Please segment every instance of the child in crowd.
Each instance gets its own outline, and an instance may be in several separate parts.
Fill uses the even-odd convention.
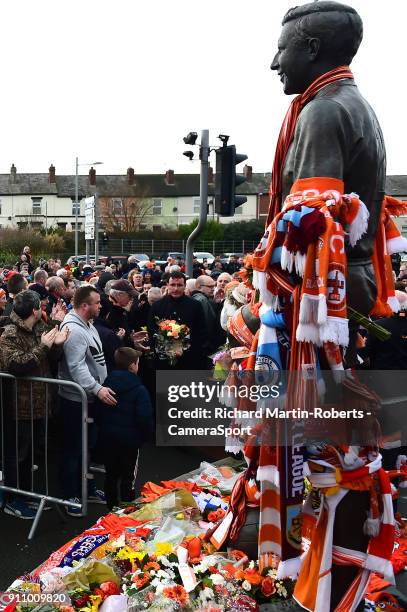
[[[141,380],[137,375],[140,353],[134,349],[127,347],[121,347],[116,350],[114,356],[116,368],[107,377],[103,384],[114,391],[117,402],[117,406],[109,406],[99,401],[96,412],[99,434],[99,440],[106,472],[105,481],[105,493],[107,506],[110,510],[120,502],[131,502],[135,499],[134,481],[136,477],[139,449],[144,442],[151,438],[153,431],[153,414],[149,395]]]

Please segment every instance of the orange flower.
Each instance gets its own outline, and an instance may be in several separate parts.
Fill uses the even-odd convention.
[[[230,552],[229,556],[233,559],[237,561],[238,561],[244,558],[245,556],[247,559],[247,555],[244,552],[237,549],[235,549]]]
[[[167,598],[172,599],[176,601],[181,605],[185,605],[189,599],[188,594],[183,586],[179,585],[175,585],[172,587],[168,587],[164,588],[163,593]]]
[[[256,586],[262,583],[263,579],[263,578],[258,572],[256,569],[252,569],[248,568],[242,572],[242,578],[243,580],[247,580],[251,585]]]
[[[160,570],[160,566],[157,562],[151,561],[147,563],[146,563],[143,569],[143,571],[153,570],[157,571]]]
[[[151,576],[148,571],[144,573],[136,574],[132,579],[132,581],[137,589],[139,590],[146,586],[150,580]]]
[[[276,588],[273,580],[269,577],[265,577],[262,582],[261,588],[262,594],[266,597],[270,597],[276,592]]]
[[[223,568],[223,569],[227,574],[229,577],[234,578],[238,571],[238,569],[231,563],[227,563]]]

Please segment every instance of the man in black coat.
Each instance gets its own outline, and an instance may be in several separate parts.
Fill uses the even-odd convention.
[[[149,311],[148,330],[151,348],[154,352],[156,369],[200,370],[205,368],[206,363],[204,347],[206,334],[204,314],[200,303],[184,294],[185,286],[185,276],[180,272],[173,272],[169,274],[167,295],[153,304]],[[156,343],[155,334],[157,330],[157,320],[166,319],[175,320],[179,323],[186,324],[190,331],[190,347],[186,349],[175,365],[171,366],[167,359],[161,359],[155,350]]]

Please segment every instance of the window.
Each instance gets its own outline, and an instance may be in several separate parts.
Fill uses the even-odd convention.
[[[152,214],[155,215],[161,215],[162,213],[162,200],[160,199],[154,199],[153,201]]]
[[[32,197],[32,214],[35,215],[40,215],[42,211],[41,210],[42,197]]]
[[[407,225],[402,225],[401,230],[401,232],[403,236],[407,236]]]
[[[37,222],[33,221],[35,222],[31,222],[31,225],[32,229],[36,229],[36,230],[44,228],[43,227],[43,223],[41,222]]]
[[[153,225],[152,228],[153,231],[160,231],[162,228],[162,226],[160,225]]]
[[[76,216],[76,208],[77,206],[77,213],[79,216],[81,212],[80,209],[80,203],[79,201],[76,206],[76,203],[77,202],[72,202],[72,216]]]
[[[235,215],[242,215],[243,213],[243,205],[240,206],[236,208],[235,209]]]
[[[76,228],[76,223],[74,222],[71,223],[72,228],[73,232]],[[78,230],[81,231],[82,229],[82,223],[78,223]]]
[[[122,214],[123,210],[123,202],[121,198],[113,198],[112,201],[112,209],[114,214]]]
[[[140,224],[139,226],[139,230],[145,230],[147,229],[147,225],[145,224]]]
[[[65,222],[58,222],[57,224],[58,228],[63,229],[61,230],[66,230],[67,223]]]
[[[200,213],[200,198],[194,198],[193,203],[193,213],[199,215]]]

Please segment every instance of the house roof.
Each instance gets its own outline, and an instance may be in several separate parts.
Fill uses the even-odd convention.
[[[127,175],[96,175],[96,186],[89,185],[89,175],[78,175],[79,194],[81,198],[98,193],[100,197],[185,197],[198,195],[200,179],[198,174],[175,174],[173,186],[166,183],[164,174],[145,174],[135,175],[135,182],[132,186],[128,184]],[[58,197],[75,197],[75,175],[56,175],[56,183],[50,183],[48,173],[17,173],[13,181],[10,174],[0,174],[0,195],[45,195],[52,194]],[[252,173],[252,180],[237,187],[236,192],[243,195],[253,195],[267,193],[271,179],[271,173]],[[389,175],[386,180],[386,193],[398,197],[407,197],[407,175]],[[214,184],[209,184],[209,196],[214,194]]]

